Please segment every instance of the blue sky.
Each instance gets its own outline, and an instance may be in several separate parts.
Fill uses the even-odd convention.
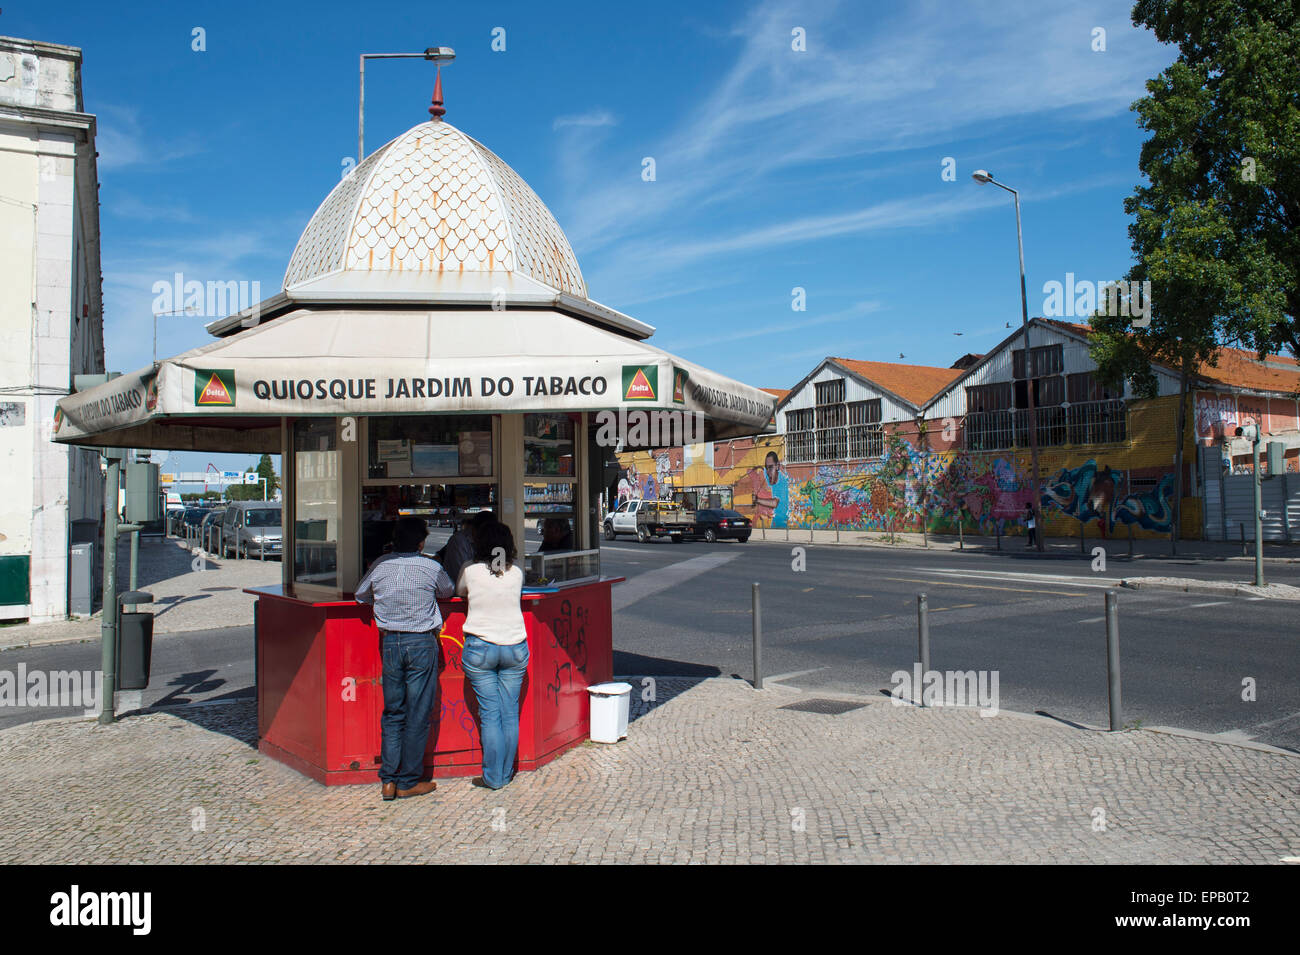
[[[755,386],[790,387],[826,355],[947,366],[964,353],[987,351],[1020,319],[1015,227],[1010,195],[969,178],[981,166],[1022,192],[1030,314],[1041,314],[1045,281],[1118,278],[1131,262],[1122,201],[1136,183],[1141,134],[1129,105],[1176,53],[1130,23],[1130,2],[861,4],[856,2],[450,3],[227,2],[110,4],[45,1],[4,7],[0,33],[82,47],[86,109],[98,115],[106,341],[109,368],[135,370],[151,361],[153,284],[181,272],[186,279],[259,282],[263,298],[278,291],[297,236],[356,152],[357,54],[453,46],[458,58],[443,74],[448,119],[509,162],[547,203],[572,242],[592,297],[658,327],[653,343]],[[426,118],[434,70],[422,60],[371,62],[367,69],[366,147],[371,150]],[[164,357],[205,343],[204,315],[159,318],[158,351]],[[168,468],[242,467],[243,457],[175,454]],[[806,312],[790,308],[795,287],[806,290]],[[195,27],[204,29],[206,51],[192,50]],[[505,51],[492,50],[494,28],[504,28]],[[655,181],[641,177],[646,156],[655,161]],[[941,177],[947,157],[955,161],[955,182]],[[792,50],[795,29],[804,31],[806,50]],[[1094,50],[1096,28],[1105,29],[1105,51]]]

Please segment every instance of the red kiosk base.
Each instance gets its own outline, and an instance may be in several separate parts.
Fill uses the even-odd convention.
[[[246,590],[258,598],[255,616],[259,751],[326,785],[378,782],[383,701],[380,639],[369,606],[349,600],[310,601],[284,595],[278,586]],[[589,695],[586,687],[612,679],[612,629],[610,587],[624,578],[605,578],[585,584],[527,590],[521,599],[531,657],[521,692],[518,769],[537,769],[589,737]],[[445,621],[440,642],[438,685],[426,758],[426,771],[440,777],[478,774],[482,770],[476,701],[461,664],[465,603],[462,597],[439,601]]]

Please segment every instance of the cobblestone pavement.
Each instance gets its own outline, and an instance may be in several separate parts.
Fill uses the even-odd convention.
[[[656,704],[636,702],[629,739],[612,747],[588,743],[496,794],[472,787],[468,779],[443,780],[433,796],[382,803],[375,785],[325,788],[252,750],[254,704],[212,705],[129,717],[109,728],[88,721],[35,723],[0,732],[0,862],[427,862],[754,862],[1271,863],[1300,854],[1300,765],[1294,757],[1143,731],[1109,734],[1077,729],[1038,717],[894,706],[882,699],[835,717],[780,708],[807,698],[784,687],[755,692],[739,680],[658,680]]]

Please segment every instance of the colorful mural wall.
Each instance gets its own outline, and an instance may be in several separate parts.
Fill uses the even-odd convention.
[[[708,454],[700,446],[620,455],[625,472],[618,495],[669,498],[676,487],[722,485],[733,488],[734,507],[763,528],[839,529],[860,531],[957,533],[959,523],[966,534],[1023,534],[1025,511],[1031,497],[1028,451],[977,453],[919,448],[913,424],[910,431],[887,426],[884,453],[879,459],[853,464],[814,465],[788,464],[781,436],[717,443]],[[1131,527],[1135,537],[1168,535],[1174,518],[1174,478],[1172,466],[1177,399],[1134,402],[1130,412],[1130,441],[1117,445],[1045,449],[1040,455],[1040,500],[1048,535],[1108,537]],[[1199,537],[1199,500],[1184,497],[1182,536]],[[1186,480],[1190,481],[1192,453],[1188,444]]]

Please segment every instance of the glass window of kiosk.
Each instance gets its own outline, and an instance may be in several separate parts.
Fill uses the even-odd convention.
[[[499,480],[495,450],[495,423],[493,415],[447,415],[374,417],[367,419],[367,457],[361,493],[362,574],[376,558],[390,550],[394,525],[401,516],[424,517],[430,529],[424,552],[432,555],[439,550],[463,520],[486,509],[498,513]]]
[[[528,553],[578,550],[575,503],[578,495],[579,483],[576,472],[575,437],[578,416],[566,413],[524,414],[524,504]]]
[[[293,427],[294,473],[294,551],[293,578],[296,582],[331,587],[337,585],[337,557],[340,517],[340,504],[338,495],[339,459],[336,422],[332,419],[298,419]]]

